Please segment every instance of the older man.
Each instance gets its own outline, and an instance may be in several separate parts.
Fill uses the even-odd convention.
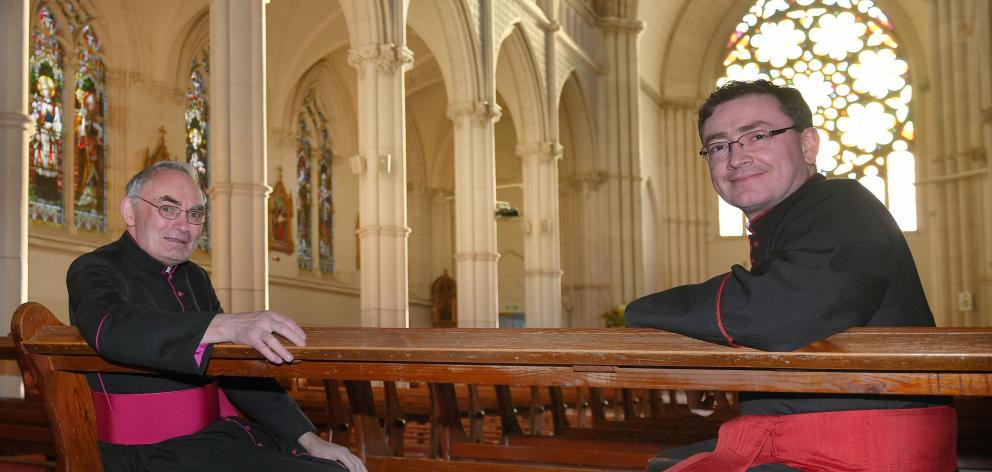
[[[628,305],[625,313],[629,326],[659,328],[715,343],[787,352],[855,326],[934,326],[933,321],[910,250],[899,228],[883,205],[857,182],[848,179],[826,180],[815,171],[820,136],[812,124],[811,112],[798,91],[764,81],[728,83],[714,92],[700,109],[698,123],[704,157],[716,192],[727,202],[743,210],[748,219],[751,269],[736,265],[727,273],[697,285],[682,286],[641,298]],[[955,469],[956,417],[943,398],[796,394],[740,393],[742,416],[723,425],[714,446],[713,441],[663,453],[672,463],[686,459],[668,470],[728,471],[767,470],[951,471]]]
[[[160,369],[161,375],[117,374],[88,374],[97,418],[99,445],[105,470],[192,471],[267,471],[272,470],[365,472],[365,466],[346,449],[321,439],[295,403],[273,379],[215,378],[204,375],[214,342],[233,342],[251,345],[273,363],[292,361],[292,356],[273,334],[279,334],[299,346],[305,343],[305,333],[293,320],[273,311],[223,314],[207,273],[189,259],[206,221],[206,199],[194,171],[184,164],[164,160],[132,176],[119,206],[128,230],[116,241],[76,259],[67,274],[71,323],[79,328],[88,343],[104,357],[116,362]],[[227,398],[253,419],[238,417]]]

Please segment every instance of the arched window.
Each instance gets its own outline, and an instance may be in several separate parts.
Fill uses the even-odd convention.
[[[298,120],[299,131],[297,157],[297,246],[298,268],[306,270],[313,270],[313,248],[316,243],[319,271],[323,273],[334,273],[333,238],[333,211],[331,163],[333,155],[331,148],[327,120],[317,99],[314,92],[310,91],[306,96]],[[312,208],[317,208],[316,242],[312,238],[314,234]],[[318,184],[314,195],[312,183],[315,179]],[[316,169],[317,175],[311,174]]]
[[[300,114],[298,126],[299,130],[297,157],[297,252],[298,268],[305,270],[312,270],[311,229],[311,165],[310,161],[311,149],[308,133],[307,117],[305,112]]]
[[[324,132],[318,176],[319,186],[318,196],[319,218],[319,229],[318,234],[320,262],[319,267],[322,273],[334,273],[333,240],[333,211],[331,165],[331,151],[327,143],[326,128]]]
[[[69,0],[50,2],[42,0],[38,5],[32,31],[30,66],[30,111],[36,127],[30,143],[29,194],[29,215],[32,220],[63,225],[68,216],[64,210],[69,202],[66,189],[68,183],[72,200],[71,222],[75,227],[87,230],[106,231],[106,148],[107,126],[106,68],[103,61],[100,41],[89,22],[91,17],[86,10]],[[66,42],[70,44],[75,59],[66,64],[64,56]],[[71,162],[72,180],[66,181],[67,162]],[[71,127],[64,122],[66,115],[73,118]],[[67,76],[72,78],[71,86],[67,82]],[[73,95],[65,95],[68,88]]]
[[[205,46],[201,53],[193,58],[190,66],[189,85],[186,91],[186,109],[185,113],[186,133],[186,160],[198,171],[204,189],[209,187],[209,168],[208,153],[209,125],[207,82],[209,71],[209,49]],[[197,247],[209,252],[210,244],[209,225],[205,225]]]
[[[820,132],[820,150],[817,159],[818,172],[830,177],[845,177],[858,180],[886,205],[904,231],[916,230],[915,158],[912,152],[914,129],[910,107],[912,96],[907,62],[902,58],[890,21],[871,0],[757,0],[740,22],[728,41],[725,61],[726,75],[717,81],[765,79],[799,89],[813,112],[813,122]],[[741,211],[720,200],[720,235],[737,236],[743,234],[743,216]]]
[[[57,37],[58,23],[51,10],[44,6],[38,8],[38,27],[32,32],[30,64],[30,112],[36,128],[30,142],[29,201],[29,212],[32,220],[63,224],[64,210],[62,172],[63,168],[63,108],[62,104],[63,76],[63,48]]]
[[[105,67],[99,55],[100,45],[91,27],[87,25],[82,28],[80,43],[77,47],[78,68],[75,74],[75,112],[74,133],[76,143],[75,168],[75,194],[74,213],[76,226],[83,229],[106,231],[105,188],[106,150],[106,108]]]

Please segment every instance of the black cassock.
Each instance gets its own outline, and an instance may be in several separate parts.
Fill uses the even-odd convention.
[[[769,351],[790,351],[856,326],[935,326],[908,244],[888,210],[858,182],[846,179],[827,179],[817,175],[772,209],[749,222],[751,270],[735,264],[729,272],[699,284],[681,286],[640,298],[627,306],[625,316],[629,327],[653,327],[718,344],[746,346]],[[949,403],[941,397],[897,397],[873,395],[835,395],[743,392],[739,394],[742,414],[765,414],[776,415],[864,409],[919,408]]]
[[[148,445],[122,445],[99,442],[105,470],[343,470],[337,463],[307,456],[295,440],[307,431],[314,431],[313,425],[278,383],[272,378],[212,377],[204,375],[213,346],[198,344],[214,316],[222,310],[206,271],[190,261],[169,268],[145,253],[126,232],[116,241],[76,259],[69,268],[67,278],[71,324],[78,327],[86,341],[108,360],[162,370],[160,375],[122,374],[87,374],[92,391],[113,394],[131,394],[173,392],[203,386],[216,381],[232,403],[251,417],[251,421],[240,418],[220,419],[198,433]],[[198,362],[194,355],[199,347],[202,355]]]

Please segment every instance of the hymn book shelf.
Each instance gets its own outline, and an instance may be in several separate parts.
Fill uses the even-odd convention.
[[[865,328],[851,330],[793,352],[767,352],[718,346],[662,331],[636,329],[449,329],[307,328],[307,346],[289,348],[298,361],[277,367],[264,361],[255,351],[245,346],[223,344],[215,345],[207,372],[212,375],[238,375],[307,378],[346,381],[358,448],[372,470],[432,470],[473,471],[477,470],[552,471],[589,470],[560,465],[456,461],[394,457],[375,414],[369,381],[432,383],[437,404],[442,459],[468,456],[477,460],[503,461],[511,455],[526,462],[539,462],[543,451],[538,447],[466,443],[457,410],[445,409],[445,403],[455,404],[452,384],[522,386],[581,387],[917,395],[924,394],[992,397],[992,328]],[[75,328],[37,321],[44,307],[29,303],[17,310],[24,325],[20,334],[22,355],[32,358],[48,408],[61,412],[60,423],[93,423],[85,410],[72,405],[89,395],[80,372],[143,372],[147,370],[108,363],[87,346]],[[96,454],[65,443],[66,439],[87,444],[75,431],[56,427],[56,445],[75,449],[59,456],[71,461],[73,454]]]

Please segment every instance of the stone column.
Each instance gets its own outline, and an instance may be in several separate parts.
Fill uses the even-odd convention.
[[[639,109],[639,83],[637,38],[644,25],[640,20],[618,16],[604,16],[599,21],[605,54],[600,97],[601,123],[600,146],[601,162],[608,179],[606,193],[607,220],[604,225],[607,229],[612,304],[627,303],[644,294],[643,279],[643,245],[641,203],[642,187],[640,166]]]
[[[227,312],[237,312],[265,309],[268,304],[267,212],[266,157],[265,32],[265,0],[210,0],[210,88],[211,92],[209,153],[211,157],[211,276],[220,301]]]
[[[927,207],[917,212],[928,222],[932,272],[926,294],[939,326],[988,326],[992,320],[992,208],[988,204],[992,190],[989,153],[992,146],[992,74],[990,70],[992,7],[986,2],[951,0],[930,2],[930,25],[934,48],[929,69],[933,71],[932,82],[916,87],[912,107],[924,99],[929,113],[922,117],[927,125],[916,128],[930,130],[929,139],[919,141],[927,147],[913,152],[927,171],[924,178],[915,182]],[[961,298],[970,296],[973,303],[961,303]]]
[[[654,189],[661,204],[660,224],[647,233],[655,235],[657,261],[655,286],[647,287],[648,291],[658,291],[685,284],[696,283],[706,279],[707,253],[705,245],[708,225],[707,209],[712,200],[712,188],[709,183],[707,164],[701,159],[695,157],[700,146],[696,129],[696,103],[665,101],[660,112],[659,128],[665,139],[663,151],[659,157],[662,161],[659,185]]]
[[[558,163],[562,155],[562,145],[552,142],[517,145],[516,151],[523,161],[523,192],[525,288],[527,327],[565,327],[561,311],[561,272],[558,191]]]
[[[497,261],[499,257],[496,244],[495,203],[495,149],[494,124],[500,117],[499,107],[493,103],[479,101],[449,104],[448,116],[454,123],[455,209],[455,248],[458,313],[458,327],[498,327]]]
[[[28,114],[28,74],[29,0],[4,0],[0,5],[0,94],[0,197],[3,203],[0,207],[0,335],[8,332],[12,315],[17,306],[27,300],[28,222],[27,210],[28,194],[28,145],[30,121]],[[22,397],[19,370],[14,362],[0,362],[0,397]]]
[[[358,70],[358,153],[351,162],[359,177],[359,230],[361,262],[361,297],[362,325],[370,327],[409,327],[408,241],[410,232],[407,222],[405,123],[405,94],[404,73],[413,62],[412,52],[405,47],[388,44],[366,44],[352,48],[348,54],[348,62]]]

